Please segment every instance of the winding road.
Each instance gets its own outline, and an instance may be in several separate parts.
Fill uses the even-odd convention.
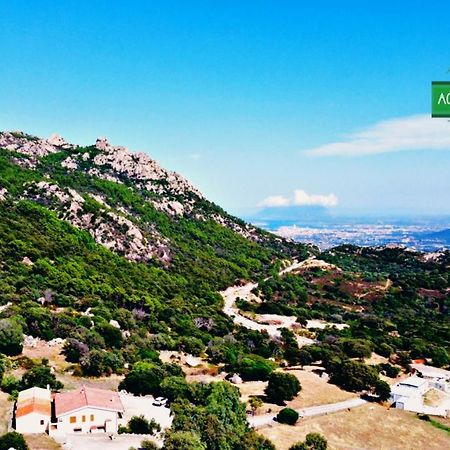
[[[245,327],[252,330],[265,331],[272,337],[280,337],[281,333],[281,328],[292,328],[296,320],[296,316],[286,316],[274,315],[258,316],[262,318],[266,317],[277,322],[277,324],[264,324],[243,316],[235,305],[235,303],[238,298],[249,301],[253,295],[252,291],[259,284],[250,282],[243,285],[231,286],[224,291],[220,292],[224,300],[223,312],[232,318],[234,323]],[[351,408],[359,407],[367,403],[362,398],[357,397],[348,400],[329,404],[314,406],[295,410],[299,413],[300,418],[311,417],[333,413]],[[300,262],[294,260],[294,263],[280,271],[280,275],[305,267],[311,267],[332,268],[340,271],[339,268],[323,261],[312,257]],[[251,427],[257,428],[273,424],[278,424],[275,420],[275,414],[262,414],[264,415],[249,416],[248,421]],[[296,335],[299,346],[313,344],[315,340]],[[323,327],[327,323],[321,323],[317,321],[311,321],[312,327],[317,328]],[[348,325],[343,324],[331,324],[342,328]]]
[[[220,292],[224,300],[223,312],[232,318],[235,324],[240,325],[252,330],[260,331],[266,331],[272,337],[280,337],[281,333],[281,328],[287,328],[292,329],[297,320],[295,316],[267,315],[259,317],[263,319],[266,318],[270,321],[277,323],[275,324],[267,324],[256,321],[242,315],[239,310],[234,304],[238,298],[248,301],[252,295],[252,291],[259,284],[250,282],[244,285],[231,286],[224,291]],[[291,272],[298,269],[309,267],[334,268],[339,270],[337,267],[312,257],[302,261],[297,261],[280,271],[280,275]],[[299,346],[314,344],[314,340],[306,337],[296,335]]]

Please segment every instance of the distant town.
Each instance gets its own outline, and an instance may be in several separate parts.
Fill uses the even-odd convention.
[[[368,246],[399,245],[419,251],[433,252],[450,248],[450,219],[443,218],[435,220],[431,219],[414,221],[405,219],[399,220],[389,220],[362,219],[353,222],[344,218],[334,220],[312,223],[308,221],[275,221],[271,220],[254,222],[258,225],[285,238],[289,238],[298,242],[314,244],[323,250],[344,244],[351,244],[359,246]]]

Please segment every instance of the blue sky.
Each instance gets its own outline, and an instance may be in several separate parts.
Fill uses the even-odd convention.
[[[15,1],[0,1],[0,51],[3,59],[0,74],[0,129],[19,129],[45,137],[57,131],[69,141],[86,144],[94,142],[97,136],[107,136],[112,143],[146,151],[166,167],[178,171],[191,180],[210,198],[235,213],[248,214],[262,204],[293,204],[297,201],[332,204],[336,212],[369,213],[450,214],[450,123],[442,119],[427,119],[430,112],[430,81],[450,79],[450,26],[450,2],[392,2],[211,1]],[[341,142],[339,151],[331,144]]]

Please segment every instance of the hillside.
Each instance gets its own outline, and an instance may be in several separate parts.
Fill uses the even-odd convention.
[[[232,322],[221,313],[221,299],[217,291],[237,281],[261,276],[277,266],[282,259],[293,257],[301,258],[307,254],[306,247],[285,241],[234,218],[208,200],[183,177],[162,168],[145,154],[135,154],[122,147],[114,147],[101,138],[93,146],[82,147],[66,143],[62,138],[55,136],[47,140],[20,133],[0,133],[0,245],[1,275],[0,303],[12,305],[2,311],[3,317],[14,316],[22,325],[24,333],[47,339],[77,335],[80,341],[99,340],[93,347],[109,347],[102,336],[87,327],[85,312],[90,307],[93,322],[103,324],[116,319],[128,333],[145,336],[150,330],[159,344],[148,347],[179,348],[181,338],[187,350],[203,348],[212,337],[225,334],[232,329]],[[138,356],[129,354],[130,361]]]
[[[249,429],[242,392],[228,383],[204,383],[208,380],[221,381],[226,375],[239,374],[243,382],[268,382],[281,376],[281,383],[293,383],[292,366],[312,365],[328,372],[330,382],[349,392],[369,391],[384,400],[390,388],[383,380],[407,373],[412,358],[426,359],[433,365],[444,367],[450,365],[449,252],[422,255],[399,247],[365,248],[345,245],[320,253],[316,248],[282,239],[232,216],[206,198],[182,176],[164,169],[147,155],[111,145],[104,138],[89,146],[71,145],[58,136],[43,139],[17,132],[0,132],[0,371],[1,389],[14,397],[21,388],[50,384],[54,390],[62,389],[62,382],[83,383],[87,380],[115,379],[115,387],[133,393],[168,397],[174,419],[171,431],[165,436],[164,449],[178,448],[185,438],[193,442],[185,448],[216,450],[274,450],[274,445]],[[43,356],[36,358],[29,348],[23,353],[24,335],[48,342],[59,337],[59,348],[40,342],[60,363],[48,366]],[[270,410],[288,400],[297,401],[301,386],[296,381],[289,392],[266,389],[261,397]],[[202,357],[202,372],[191,372],[185,359]],[[306,394],[315,398],[317,386],[328,393],[327,381],[318,376],[320,382]],[[373,366],[364,364],[373,356],[384,362]]]

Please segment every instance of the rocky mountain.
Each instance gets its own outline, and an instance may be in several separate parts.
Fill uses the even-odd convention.
[[[145,261],[156,259],[169,266],[173,256],[173,246],[170,238],[155,221],[142,219],[135,204],[131,204],[129,196],[155,213],[160,212],[175,222],[180,218],[203,222],[211,220],[253,242],[272,245],[282,241],[225,213],[222,209],[211,203],[188,181],[177,173],[166,170],[144,153],[134,153],[121,146],[113,146],[104,138],[98,138],[94,145],[85,147],[67,143],[61,136],[54,135],[47,139],[42,139],[19,132],[1,132],[0,137],[0,148],[5,149],[4,156],[13,164],[38,176],[20,186],[16,186],[16,199],[29,200],[36,202],[57,213],[59,218],[67,221],[77,228],[88,231],[96,242],[133,261]],[[1,186],[0,199],[5,200],[8,196],[8,186]],[[117,194],[111,199],[112,190]]]
[[[140,348],[176,348],[187,346],[186,339],[201,349],[215,337],[233,330],[232,320],[222,312],[222,298],[217,292],[243,279],[258,279],[278,269],[282,260],[306,257],[312,249],[277,237],[235,218],[207,199],[190,183],[179,174],[166,170],[144,153],[133,153],[122,147],[113,146],[103,137],[90,146],[72,145],[57,135],[44,139],[18,132],[2,132],[0,136],[0,308],[0,320],[13,317],[25,334],[47,339],[77,335],[79,340],[94,349],[112,349],[107,336],[98,331],[111,320],[118,322],[124,333],[134,333],[148,343],[137,345],[127,337],[122,345],[134,347],[130,354],[118,353],[127,361],[134,360]],[[87,321],[84,312],[92,310]]]

